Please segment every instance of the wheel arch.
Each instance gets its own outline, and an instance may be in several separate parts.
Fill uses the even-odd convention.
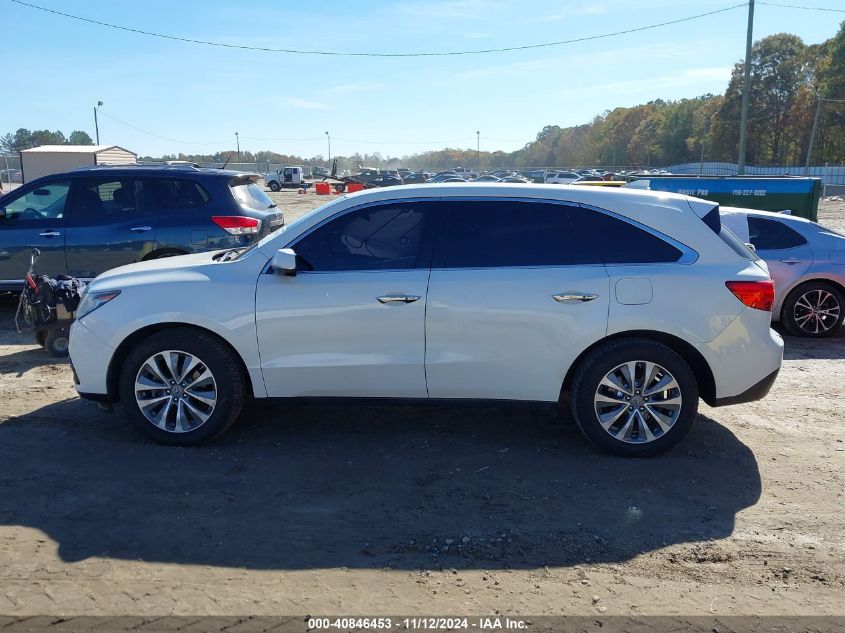
[[[179,322],[168,322],[150,325],[139,329],[131,333],[119,344],[111,358],[107,372],[107,385],[109,401],[114,402],[119,402],[119,385],[121,369],[127,357],[139,342],[152,335],[163,331],[182,328],[189,328],[213,337],[228,349],[237,360],[246,379],[247,395],[251,397],[255,394],[251,378],[244,360],[240,353],[225,339],[218,334],[206,328],[189,323]]]
[[[175,256],[190,254],[189,251],[171,247],[162,247],[164,248],[159,248],[152,251],[143,257],[142,261],[148,261],[164,257]]]
[[[783,312],[788,299],[790,295],[798,290],[806,284],[815,282],[828,284],[838,290],[841,294],[845,295],[845,286],[836,279],[826,276],[815,274],[814,275],[802,277],[799,281],[791,285],[789,289],[784,293],[779,305],[777,313],[778,320],[783,321]]]
[[[683,358],[692,371],[698,384],[700,397],[708,404],[715,402],[716,396],[715,378],[709,365],[703,355],[689,343],[678,337],[664,332],[645,330],[631,330],[614,334],[598,340],[581,352],[569,368],[564,378],[561,389],[561,396],[570,391],[573,378],[582,362],[597,348],[609,342],[629,338],[649,339],[667,346]]]

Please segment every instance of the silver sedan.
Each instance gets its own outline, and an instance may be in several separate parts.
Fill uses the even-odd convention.
[[[727,207],[721,207],[722,222],[742,239],[755,247],[757,253],[767,264],[775,284],[776,295],[772,320],[780,321],[790,334],[808,337],[825,337],[835,333],[842,323],[845,315],[845,237],[814,222],[787,214]]]

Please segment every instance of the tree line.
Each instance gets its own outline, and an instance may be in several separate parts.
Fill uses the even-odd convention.
[[[706,94],[695,98],[666,101],[659,99],[644,104],[605,111],[588,123],[564,128],[554,125],[544,127],[534,140],[514,152],[478,152],[474,149],[449,148],[399,157],[390,157],[377,153],[337,157],[339,169],[353,171],[362,166],[383,167],[403,166],[421,170],[435,170],[459,165],[477,169],[618,165],[655,167],[699,161],[737,162],[744,61],[736,63],[724,95]],[[819,117],[811,164],[838,163],[845,161],[845,21],[836,35],[820,44],[807,45],[797,36],[784,33],[767,36],[754,44],[751,59],[751,89],[746,163],[759,166],[804,164],[810,143],[810,136],[817,109]],[[257,152],[228,150],[211,154],[172,154],[148,160],[184,160],[219,163],[231,162],[327,165],[322,155],[307,158],[267,150]],[[75,130],[65,142],[62,132],[20,130],[0,137],[0,150],[13,152],[40,144],[92,143],[87,133]]]
[[[85,131],[75,130],[66,138],[62,131],[38,130],[31,131],[23,127],[12,133],[8,133],[0,136],[0,152],[8,154],[16,154],[23,150],[43,145],[93,145],[94,141]]]

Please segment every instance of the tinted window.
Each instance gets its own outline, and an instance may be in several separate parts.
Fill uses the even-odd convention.
[[[89,178],[81,179],[73,194],[72,207],[73,205],[72,217],[76,219],[85,218],[92,218],[118,221],[124,218],[130,218],[138,213],[139,196],[135,192],[141,185],[133,178],[123,178],[105,177],[103,178]]]
[[[749,236],[751,243],[759,250],[775,250],[791,248],[807,244],[807,240],[796,231],[792,229],[785,224],[776,220],[765,219],[748,215]]]
[[[27,222],[48,219],[59,219],[63,217],[65,205],[70,185],[70,181],[48,182],[4,204],[7,214],[5,221],[9,223]]]
[[[423,246],[426,226],[431,220],[427,205],[420,203],[398,203],[362,209],[345,214],[329,222],[303,238],[293,247],[307,269],[318,271],[337,271],[383,269],[406,269],[428,266],[428,257]]]
[[[618,264],[659,263],[676,262],[681,258],[682,252],[662,239],[630,223],[600,212],[579,208],[573,208],[570,215],[572,224],[573,244],[573,264],[591,264],[595,263]]]
[[[239,184],[230,185],[230,188],[235,198],[240,205],[256,210],[266,210],[275,206],[275,204],[272,200],[263,190],[260,186],[253,182],[243,182]]]
[[[563,205],[513,201],[468,201],[447,203],[450,210],[447,233],[443,247],[440,265],[447,267],[489,267],[565,265],[572,263],[567,226],[567,207]]]
[[[181,179],[154,179],[146,181],[146,198],[149,208],[156,210],[187,210],[202,207],[209,201],[210,196],[199,184],[191,180]]]

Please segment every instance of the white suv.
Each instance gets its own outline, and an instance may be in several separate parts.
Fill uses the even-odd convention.
[[[774,381],[782,360],[782,339],[769,328],[774,287],[763,265],[734,235],[721,227],[718,208],[711,202],[660,192],[525,185],[463,183],[382,188],[341,197],[290,224],[250,248],[155,260],[108,271],[89,285],[71,332],[70,351],[79,395],[107,403],[121,402],[129,418],[159,442],[181,445],[197,444],[219,435],[236,419],[246,398],[367,397],[431,400],[468,399],[561,402],[568,393],[575,420],[593,443],[618,455],[645,456],[664,452],[683,438],[695,418],[699,396],[713,406],[763,398]]]

